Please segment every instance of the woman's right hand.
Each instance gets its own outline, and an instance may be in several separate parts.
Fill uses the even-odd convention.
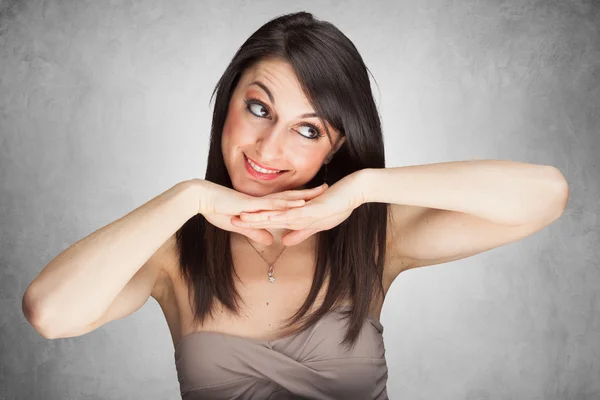
[[[225,230],[242,234],[255,241],[267,245],[272,244],[273,238],[270,232],[264,229],[242,228],[231,225],[231,219],[243,212],[253,212],[263,210],[273,210],[275,214],[293,208],[303,206],[305,202],[321,194],[328,187],[324,185],[310,189],[294,190],[289,190],[260,197],[251,196],[209,181],[198,179],[200,184],[198,212],[204,216],[211,224]]]

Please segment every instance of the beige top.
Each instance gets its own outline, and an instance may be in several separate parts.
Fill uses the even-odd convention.
[[[270,400],[311,399],[333,400],[346,399],[368,399],[387,400],[386,382],[388,373],[383,340],[383,327],[377,319],[370,317],[366,319],[355,346],[349,351],[341,345],[347,325],[340,311],[349,307],[344,306],[330,312],[309,329],[296,334],[272,340],[256,340],[217,332],[199,331],[184,336],[176,346],[174,355],[182,400],[215,399],[253,399]]]

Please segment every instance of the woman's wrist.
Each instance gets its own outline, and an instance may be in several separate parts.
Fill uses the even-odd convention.
[[[374,169],[369,168],[365,168],[357,171],[354,173],[356,177],[355,186],[356,184],[357,196],[359,197],[361,205],[369,202],[373,202],[372,193],[373,187],[372,182],[374,178],[375,173]]]
[[[185,202],[187,206],[190,211],[191,216],[194,216],[202,212],[202,197],[205,193],[207,188],[206,181],[202,179],[198,178],[192,178],[181,183],[186,187],[184,196],[188,199]]]

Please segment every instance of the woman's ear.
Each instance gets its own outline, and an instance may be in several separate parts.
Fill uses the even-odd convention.
[[[335,145],[333,150],[332,151],[331,157],[339,150],[344,143],[346,139],[346,137],[344,136],[340,136]]]
[[[328,164],[331,160],[335,154],[341,147],[345,141],[346,140],[346,136],[340,136],[336,143],[335,143],[334,147],[324,161],[324,164]]]

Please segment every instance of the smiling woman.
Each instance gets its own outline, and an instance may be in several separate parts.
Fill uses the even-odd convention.
[[[280,58],[271,58],[260,61],[244,71],[230,100],[226,122],[223,128],[222,139],[223,158],[234,188],[245,193],[258,196],[281,191],[300,188],[319,172],[326,159],[330,159],[343,144],[346,139],[339,131],[322,121],[314,111],[302,88],[291,65]]]
[[[288,228],[263,228],[275,237],[274,243],[266,245],[226,227],[225,221],[216,222],[211,212],[202,212],[182,226],[176,233],[180,268],[192,298],[193,319],[184,332],[209,330],[229,333],[247,338],[281,337],[283,332],[289,340],[303,341],[305,350],[312,349],[312,358],[327,360],[361,359],[369,360],[367,364],[357,364],[358,371],[346,371],[342,366],[312,367],[309,375],[303,374],[304,355],[287,353],[281,349],[278,355],[257,353],[251,357],[264,357],[264,368],[250,358],[242,360],[240,368],[247,362],[265,379],[264,385],[242,370],[213,379],[200,378],[186,365],[196,356],[177,353],[182,357],[179,370],[183,389],[241,378],[235,389],[205,389],[204,394],[212,398],[226,398],[227,390],[245,393],[246,398],[268,398],[270,393],[281,390],[281,398],[296,396],[311,398],[387,398],[385,381],[387,376],[381,332],[365,322],[378,319],[384,296],[383,279],[388,211],[389,205],[382,203],[361,203],[355,173],[366,168],[385,168],[383,140],[379,116],[372,94],[367,67],[352,42],[331,23],[316,19],[310,13],[300,12],[278,17],[268,22],[251,35],[236,53],[217,84],[209,153],[205,180],[255,197],[274,196],[318,188],[323,182],[336,187],[329,198],[341,208],[325,218],[328,228],[310,235],[304,230],[302,240],[295,240]],[[340,374],[338,383],[326,384],[326,368],[334,368]],[[348,320],[335,322],[324,317],[339,308]],[[239,214],[230,215],[232,227],[240,223]],[[326,337],[339,343],[319,344],[319,338]],[[359,375],[371,378],[350,381],[344,378]],[[227,318],[214,318],[211,310],[216,310]],[[287,360],[285,365],[272,364],[283,357]],[[322,192],[304,199],[316,201]],[[290,375],[279,375],[281,370],[289,371]],[[258,388],[252,395],[247,392],[250,388]],[[249,342],[242,347],[256,348]],[[334,334],[339,329],[344,335]]]
[[[371,89],[368,70],[355,46],[340,30],[304,11],[277,17],[263,25],[240,46],[213,90],[215,98],[205,179],[183,181],[119,219],[90,234],[55,257],[34,280],[23,297],[23,312],[38,332],[49,338],[78,336],[137,311],[151,295],[159,302],[171,334],[181,395],[185,399],[387,399],[387,365],[380,314],[389,286],[402,271],[460,259],[527,237],[560,218],[570,193],[563,175],[555,167],[498,160],[480,160],[385,168],[382,127]]]

